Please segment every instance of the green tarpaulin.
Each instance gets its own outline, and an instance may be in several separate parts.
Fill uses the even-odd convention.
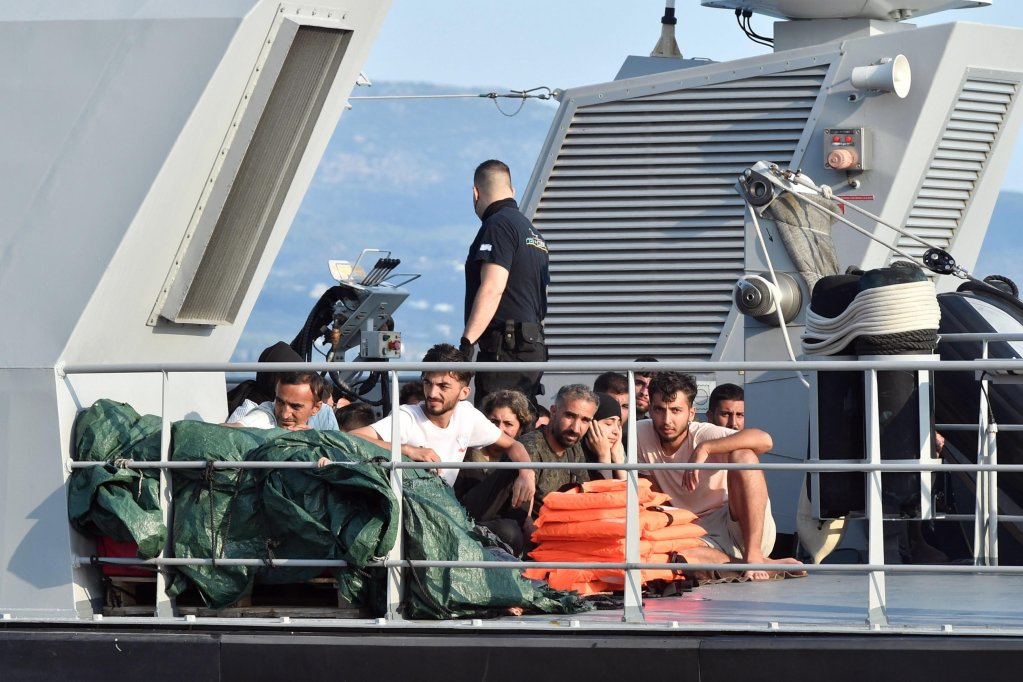
[[[173,471],[173,553],[175,557],[262,558],[264,566],[184,566],[176,569],[167,592],[174,597],[193,584],[211,608],[225,608],[251,592],[255,583],[294,583],[322,576],[327,569],[274,566],[275,559],[341,559],[350,566],[329,569],[343,598],[383,614],[384,569],[366,565],[387,555],[396,540],[398,507],[390,487],[388,469],[379,465],[389,459],[389,452],[340,432],[240,429],[194,421],[179,421],[172,426],[171,460],[180,461],[314,462],[325,456],[335,464],[315,469],[179,469]],[[160,419],[139,416],[130,406],[102,400],[79,415],[75,428],[76,459],[111,462],[105,466],[74,470],[69,487],[69,514],[76,530],[138,544],[140,558],[157,556],[167,535],[157,503],[158,473],[115,467],[116,459],[159,460]],[[444,618],[498,615],[513,607],[548,613],[574,612],[589,608],[575,596],[520,577],[519,570],[448,569],[406,569],[404,615],[410,618]],[[436,475],[419,469],[404,471],[404,557],[410,559],[486,561],[496,556],[485,547],[448,486]]]

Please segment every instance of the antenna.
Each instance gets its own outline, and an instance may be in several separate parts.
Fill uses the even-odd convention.
[[[676,40],[675,29],[677,22],[675,15],[674,0],[666,0],[665,12],[661,20],[661,34],[659,40],[650,54],[651,57],[664,57],[681,59],[682,55],[679,48]]]

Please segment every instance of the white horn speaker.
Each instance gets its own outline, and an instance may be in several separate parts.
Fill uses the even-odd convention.
[[[854,88],[861,90],[869,90],[895,93],[899,98],[905,98],[911,87],[911,69],[908,59],[900,54],[893,58],[885,58],[876,64],[853,68],[851,75],[851,82]]]

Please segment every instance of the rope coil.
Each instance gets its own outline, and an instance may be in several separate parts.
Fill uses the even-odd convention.
[[[829,318],[808,309],[806,315],[806,326],[802,339],[803,349],[805,353],[824,355],[836,354],[859,337],[869,336],[873,337],[914,332],[922,330],[937,330],[940,320],[940,312],[933,284],[929,280],[896,284],[865,290],[856,295],[851,304],[836,317]]]

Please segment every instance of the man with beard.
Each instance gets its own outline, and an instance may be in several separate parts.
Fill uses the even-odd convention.
[[[245,400],[229,417],[224,426],[257,428],[264,429],[281,428],[293,431],[317,428],[310,422],[321,410],[323,403],[321,398],[325,380],[315,372],[285,372],[277,374],[274,400],[256,404],[250,400]]]
[[[423,371],[422,378],[425,400],[416,405],[401,405],[399,411],[402,454],[415,461],[438,462],[462,462],[468,448],[480,448],[495,445],[506,450],[509,461],[530,462],[529,455],[521,444],[503,433],[466,399],[470,393],[469,383],[472,377],[471,372],[437,371]],[[519,469],[510,487],[511,506],[530,512],[535,488],[534,473],[531,469]],[[389,449],[393,423],[389,416],[369,426],[353,430],[350,434]],[[451,344],[437,344],[424,355],[423,362],[464,363],[468,358]],[[454,486],[459,469],[437,469],[448,486]]]
[[[514,508],[514,501],[509,494],[510,481],[515,472],[508,469],[498,469],[491,472],[465,495],[461,501],[470,515],[479,523],[488,527],[512,548],[512,554],[528,553],[532,545],[528,541],[534,528],[531,520],[538,515],[544,496],[568,484],[589,481],[588,471],[583,469],[543,469],[538,471],[535,478],[534,502],[531,515],[522,508]],[[589,388],[580,384],[564,386],[559,392],[551,412],[550,422],[534,431],[519,436],[519,441],[532,461],[585,463],[586,459],[581,442],[582,437],[587,433],[597,410],[598,398]]]
[[[763,470],[660,470],[647,472],[658,490],[671,495],[671,505],[690,510],[698,516],[697,523],[708,531],[701,539],[705,547],[684,550],[683,556],[691,563],[764,563],[799,564],[795,559],[770,559],[776,534]],[[770,434],[757,429],[734,430],[711,424],[694,422],[697,385],[693,377],[675,372],[660,372],[651,379],[649,419],[637,423],[638,461],[649,463],[758,463],[760,454],[769,451],[773,444]],[[755,580],[766,580],[772,576],[767,570],[745,571],[745,577]]]
[[[744,430],[744,389],[736,384],[724,383],[716,386],[710,395],[708,404],[707,415],[707,422],[738,431]]]
[[[634,373],[636,400],[634,412],[636,421],[648,418],[648,411],[650,402],[649,388],[653,372],[638,371]],[[636,362],[657,362],[656,358],[652,356],[641,356],[636,359]]]
[[[587,462],[581,441],[591,426],[599,404],[597,395],[583,384],[572,384],[563,387],[558,393],[551,411],[550,422],[537,430],[520,436],[519,440],[534,462],[560,462],[583,463]],[[583,482],[590,479],[586,469],[541,469],[536,477],[534,517],[538,514],[544,498],[547,494],[558,490],[566,484]]]

